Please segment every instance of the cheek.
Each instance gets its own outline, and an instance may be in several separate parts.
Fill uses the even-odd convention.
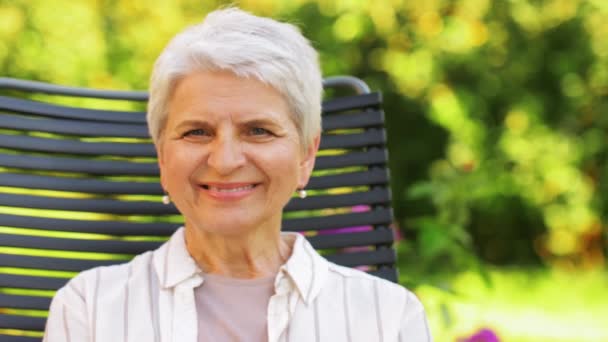
[[[298,150],[289,144],[282,144],[273,147],[256,150],[253,159],[257,167],[265,173],[268,178],[276,184],[280,183],[287,188],[289,188],[289,183],[294,183],[294,186],[300,171],[298,167]]]
[[[168,145],[163,152],[163,161],[160,166],[161,176],[161,180],[164,184],[181,183],[185,183],[193,172],[203,156],[200,152],[200,149],[190,148],[187,146],[174,146]]]

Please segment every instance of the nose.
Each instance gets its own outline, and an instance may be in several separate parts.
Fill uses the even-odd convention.
[[[215,170],[220,175],[227,175],[244,165],[246,159],[242,150],[242,144],[237,139],[226,136],[220,137],[218,136],[211,145],[207,162],[209,166]]]

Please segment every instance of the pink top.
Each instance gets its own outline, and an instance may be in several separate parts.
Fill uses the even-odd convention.
[[[275,276],[253,279],[243,279],[233,278],[212,274],[203,274],[203,284],[194,289],[198,321],[198,342],[222,342],[227,341],[259,342],[268,340],[267,323],[267,310],[270,297],[274,294],[274,282]]]

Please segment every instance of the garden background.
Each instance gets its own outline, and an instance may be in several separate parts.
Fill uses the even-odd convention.
[[[608,175],[608,27],[608,0],[434,0],[418,1],[396,0],[245,0],[233,2],[254,13],[296,23],[320,52],[324,75],[350,74],[359,77],[384,94],[389,144],[392,189],[396,229],[400,232],[399,253],[400,281],[417,293],[427,308],[432,331],[437,341],[455,341],[488,327],[503,341],[608,341],[608,273],[606,268],[608,184],[601,180]],[[112,89],[139,90],[147,88],[152,63],[169,38],[189,24],[195,23],[226,1],[60,0],[0,0],[0,76],[37,80],[66,85]]]

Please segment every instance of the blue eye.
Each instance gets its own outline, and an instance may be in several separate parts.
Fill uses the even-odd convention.
[[[188,131],[183,135],[186,136],[201,136],[208,135],[208,133],[203,129],[196,129]]]
[[[251,132],[252,135],[267,135],[271,133],[267,130],[263,128],[257,127],[253,127],[255,128],[252,128],[250,132]]]

